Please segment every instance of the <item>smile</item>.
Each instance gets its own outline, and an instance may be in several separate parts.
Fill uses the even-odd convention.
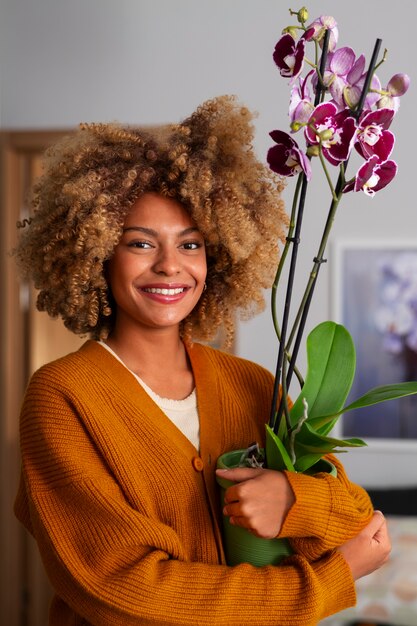
[[[154,294],[166,295],[168,296],[177,295],[183,293],[185,290],[185,288],[171,288],[173,289],[165,288],[143,288],[143,291]]]

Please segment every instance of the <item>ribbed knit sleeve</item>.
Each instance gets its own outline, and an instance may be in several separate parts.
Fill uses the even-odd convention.
[[[322,473],[312,476],[290,472],[285,472],[295,495],[295,501],[281,529],[279,536],[291,538],[291,543],[295,551],[313,561],[330,549],[341,545],[358,534],[365,527],[372,517],[373,509],[371,501],[365,490],[359,486],[349,481],[342,465],[333,454],[326,457],[337,467],[337,477]]]
[[[78,623],[77,616],[93,626],[241,626],[249,622],[261,626],[314,626],[321,619],[355,603],[355,592],[349,569],[341,554],[331,551],[313,563],[301,555],[292,556],[284,566],[256,568],[247,564],[231,567],[222,564],[216,547],[214,513],[210,507],[204,475],[192,461],[196,453],[191,445],[164,417],[131,381],[123,366],[111,363],[113,357],[100,354],[94,365],[81,355],[43,369],[34,376],[28,388],[21,416],[21,442],[24,479],[16,502],[16,514],[35,537],[48,575],[56,592],[50,619],[51,626],[67,626]],[[239,413],[243,409],[228,399],[228,411]]]

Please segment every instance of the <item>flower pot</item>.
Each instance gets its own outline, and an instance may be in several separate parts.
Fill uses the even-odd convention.
[[[230,524],[228,516],[223,516],[223,540],[227,564],[232,566],[242,563],[249,563],[256,566],[277,565],[286,557],[293,553],[288,539],[284,538],[264,539],[255,536],[244,528]],[[218,469],[232,469],[237,467],[244,450],[237,450],[225,453],[218,458],[217,465]],[[305,473],[312,474],[324,471],[336,476],[336,467],[326,460],[322,459]],[[217,482],[220,487],[221,503],[222,509],[224,504],[224,496],[226,489],[235,483],[222,477],[217,477]]]

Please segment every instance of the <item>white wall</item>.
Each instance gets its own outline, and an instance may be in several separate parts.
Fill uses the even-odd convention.
[[[258,110],[256,148],[263,159],[269,144],[268,132],[275,128],[287,129],[288,85],[280,77],[270,57],[283,26],[290,22],[287,3],[276,0],[70,0],[3,0],[0,24],[0,121],[3,129],[71,127],[82,121],[119,121],[135,123],[156,123],[177,120],[188,115],[202,100],[224,93],[236,93],[251,109]],[[414,80],[392,127],[398,138],[394,155],[399,165],[399,174],[393,183],[372,200],[362,194],[349,194],[341,204],[332,238],[386,240],[417,239],[417,212],[414,196],[416,129],[414,109],[416,85]],[[389,50],[388,63],[377,72],[383,82],[396,72],[405,71],[413,78],[416,53],[417,3],[407,0],[395,3],[385,0],[354,0],[344,3],[310,0],[308,7],[311,17],[326,13],[333,14],[340,24],[340,45],[349,45],[369,58],[377,36]],[[276,349],[269,315],[269,311],[239,327],[237,352],[274,370]],[[329,203],[329,193],[317,169],[308,193],[300,266],[309,268]],[[329,283],[329,268],[325,265],[322,270],[309,323],[310,327],[330,316],[332,296]],[[403,452],[401,468],[408,460],[417,471],[416,454]],[[347,462],[356,478],[358,464],[353,453]],[[381,481],[393,479],[385,463],[386,474],[379,474]],[[291,180],[286,194],[288,205],[294,188]],[[369,455],[360,450],[361,462],[368,462]],[[296,295],[304,283],[300,280],[296,286]]]

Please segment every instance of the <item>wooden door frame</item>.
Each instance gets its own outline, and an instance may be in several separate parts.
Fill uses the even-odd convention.
[[[13,517],[13,504],[17,489],[20,471],[18,420],[21,402],[28,377],[28,360],[27,313],[22,302],[22,287],[19,282],[15,265],[10,253],[16,241],[16,223],[22,216],[28,181],[27,165],[33,155],[39,155],[51,144],[72,131],[65,130],[15,131],[0,131],[0,288],[2,296],[0,311],[1,366],[0,373],[0,474],[1,478],[0,501],[0,552],[2,556],[0,570],[0,603],[3,622],[9,626],[35,626],[37,621],[28,608],[27,572],[28,568],[27,541],[25,532]],[[36,604],[36,598],[29,601]]]

